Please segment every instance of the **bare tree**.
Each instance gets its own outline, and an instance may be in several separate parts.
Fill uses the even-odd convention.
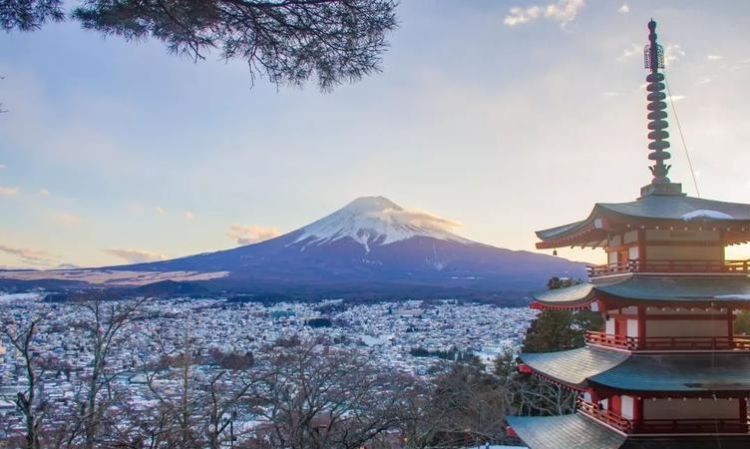
[[[182,343],[175,346],[165,342],[158,342],[162,348],[160,361],[145,364],[144,369],[151,395],[158,403],[158,418],[165,418],[166,426],[154,416],[150,428],[151,435],[159,434],[148,439],[159,439],[158,448],[206,448],[219,449],[228,442],[232,443],[243,434],[233,432],[238,411],[245,415],[250,412],[248,404],[256,402],[251,399],[263,376],[267,375],[267,371],[256,370],[251,363],[221,363],[225,359],[236,361],[232,354],[221,354],[227,357],[220,357],[220,351],[209,351],[207,356],[204,348],[196,347],[190,331],[190,315],[184,321]]]
[[[514,414],[526,416],[527,415],[559,415],[572,413],[575,408],[575,403],[577,396],[575,392],[564,388],[547,380],[528,375],[525,379],[518,379],[514,381],[513,390],[515,394],[515,410]]]
[[[366,358],[356,352],[331,349],[323,344],[314,342],[283,350],[277,347],[271,357],[271,375],[266,378],[259,392],[260,401],[255,412],[270,424],[266,436],[272,448],[311,449],[353,449],[372,444],[401,428],[404,421],[402,392],[410,387],[403,377],[382,373],[373,367]]]
[[[35,318],[24,327],[19,327],[8,322],[3,332],[23,360],[26,385],[25,391],[17,393],[15,400],[16,405],[23,415],[25,420],[25,449],[40,449],[40,432],[43,419],[45,414],[46,404],[43,399],[37,396],[40,384],[44,374],[44,364],[40,363],[40,357],[34,347],[34,337],[42,318]]]
[[[299,85],[313,77],[322,90],[328,90],[343,82],[355,81],[380,69],[381,55],[387,47],[386,34],[397,27],[394,0],[92,0],[80,0],[70,14],[86,28],[99,31],[107,35],[118,35],[130,40],[152,37],[165,43],[170,52],[189,55],[196,60],[205,58],[207,50],[217,49],[225,59],[239,58],[247,62],[252,75],[263,74],[273,83]],[[0,0],[0,28],[8,30],[35,30],[48,21],[58,21],[66,17],[61,0]]]
[[[253,389],[259,385],[263,375],[256,375],[246,376],[244,371],[239,376],[226,370],[222,370],[212,377],[207,387],[208,405],[208,412],[207,429],[209,448],[214,449],[220,449],[227,440],[233,445],[238,436],[234,431],[234,424],[237,417],[237,413],[242,404],[241,400],[248,400]],[[228,381],[222,382],[222,378],[231,377]]]
[[[495,374],[506,389],[512,395],[510,411],[515,415],[559,415],[573,412],[577,394],[544,379],[531,375],[518,373],[518,360],[512,352],[506,352],[498,357],[495,361]]]
[[[505,415],[511,410],[513,395],[503,383],[494,375],[485,371],[484,367],[475,363],[452,363],[444,374],[435,377],[427,395],[427,401],[417,410],[414,425],[409,428],[410,448],[466,446],[500,442],[506,437],[503,432]]]
[[[81,386],[82,398],[79,409],[68,433],[68,443],[74,441],[79,431],[83,433],[84,449],[94,449],[107,408],[114,402],[115,397],[111,387],[112,380],[123,372],[110,361],[113,351],[118,347],[122,348],[127,337],[123,331],[136,315],[143,301],[117,301],[105,300],[104,293],[97,293],[75,297],[75,303],[85,316],[73,325],[86,335],[91,357],[85,381]]]

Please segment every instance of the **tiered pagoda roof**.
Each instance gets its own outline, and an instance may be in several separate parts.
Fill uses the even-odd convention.
[[[688,230],[702,228],[710,229],[715,228],[724,232],[724,239],[729,244],[738,244],[750,241],[750,205],[717,201],[686,196],[682,194],[659,194],[653,193],[631,202],[621,203],[597,203],[586,219],[572,223],[536,232],[541,241],[537,243],[537,248],[544,249],[570,246],[601,247],[610,232],[634,229],[654,229],[658,227],[662,229]]]
[[[694,354],[678,353],[632,353],[588,346],[574,350],[544,353],[526,353],[521,355],[522,362],[548,379],[574,389],[581,390],[594,386],[636,393],[662,393],[667,396],[671,393],[679,393],[682,397],[687,393],[709,393],[719,395],[738,392],[743,393],[750,392],[750,352],[745,351],[729,352],[706,352]]]
[[[648,276],[631,276],[601,283],[583,283],[564,288],[546,291],[533,294],[533,306],[538,308],[575,309],[584,308],[599,300],[622,306],[647,303],[656,306],[677,305],[687,307],[694,305],[704,306],[708,302],[714,305],[741,307],[750,307],[750,278],[745,274],[737,276],[717,276],[709,274],[691,276],[679,275],[666,275],[662,273]]]

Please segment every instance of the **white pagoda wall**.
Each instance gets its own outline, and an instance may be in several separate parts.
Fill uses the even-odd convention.
[[[727,322],[714,320],[672,320],[668,321],[660,320],[650,320],[646,319],[646,337],[726,337],[729,331]]]
[[[645,259],[655,261],[662,260],[707,261],[721,261],[723,253],[723,248],[718,246],[657,246],[647,245],[645,249]]]
[[[646,333],[647,337],[688,337],[692,336],[697,337],[709,337],[713,336],[724,337],[728,336],[729,328],[729,324],[726,319],[726,309],[697,309],[683,308],[669,309],[647,308],[646,313]],[[693,316],[693,319],[679,320],[649,319],[649,317],[679,315]],[[700,317],[705,317],[705,320],[701,320]]]
[[[739,419],[739,401],[726,399],[705,399],[699,400],[695,398],[687,399],[658,399],[654,400],[648,399],[643,399],[643,419],[647,420],[654,419],[710,419],[715,418],[722,419]]]
[[[646,241],[661,241],[684,242],[716,242],[720,241],[721,235],[718,230],[690,231],[678,230],[650,229],[645,231]]]
[[[633,397],[625,395],[620,396],[621,406],[621,416],[627,419],[633,420],[635,413],[636,402]]]

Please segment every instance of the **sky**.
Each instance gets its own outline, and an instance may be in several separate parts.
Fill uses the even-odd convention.
[[[750,203],[750,125],[746,86],[750,73],[750,3],[745,1],[497,0],[403,0],[397,10],[400,27],[389,36],[390,49],[383,55],[382,73],[322,94],[312,83],[301,88],[273,85],[260,78],[253,83],[244,61],[223,61],[217,52],[198,62],[169,54],[157,40],[129,43],[117,38],[104,38],[71,22],[45,26],[40,32],[0,34],[0,101],[7,112],[0,115],[0,267],[98,266],[168,258],[235,247],[296,229],[364,195],[383,195],[406,208],[421,210],[460,224],[457,233],[474,240],[511,249],[534,250],[534,231],[586,218],[594,203],[632,201],[649,181],[642,49],[647,40],[646,24],[651,17],[658,21],[659,38],[667,53],[667,77],[703,198]],[[671,108],[672,176],[690,195],[696,195]],[[604,260],[600,251],[561,250],[559,255],[587,261]]]

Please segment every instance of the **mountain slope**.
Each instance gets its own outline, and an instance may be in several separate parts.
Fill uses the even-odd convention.
[[[523,292],[543,288],[547,279],[554,275],[580,277],[585,276],[584,266],[564,259],[523,251],[511,251],[471,241],[450,232],[455,224],[423,212],[405,210],[384,197],[362,197],[334,213],[295,231],[264,242],[221,251],[166,261],[108,268],[112,270],[174,272],[182,271],[211,272],[227,272],[228,276],[206,282],[214,287],[251,292],[298,292],[314,295],[350,293],[356,295],[358,291],[402,292],[407,294],[410,289],[425,290],[429,296],[456,292],[483,292],[504,291]]]

